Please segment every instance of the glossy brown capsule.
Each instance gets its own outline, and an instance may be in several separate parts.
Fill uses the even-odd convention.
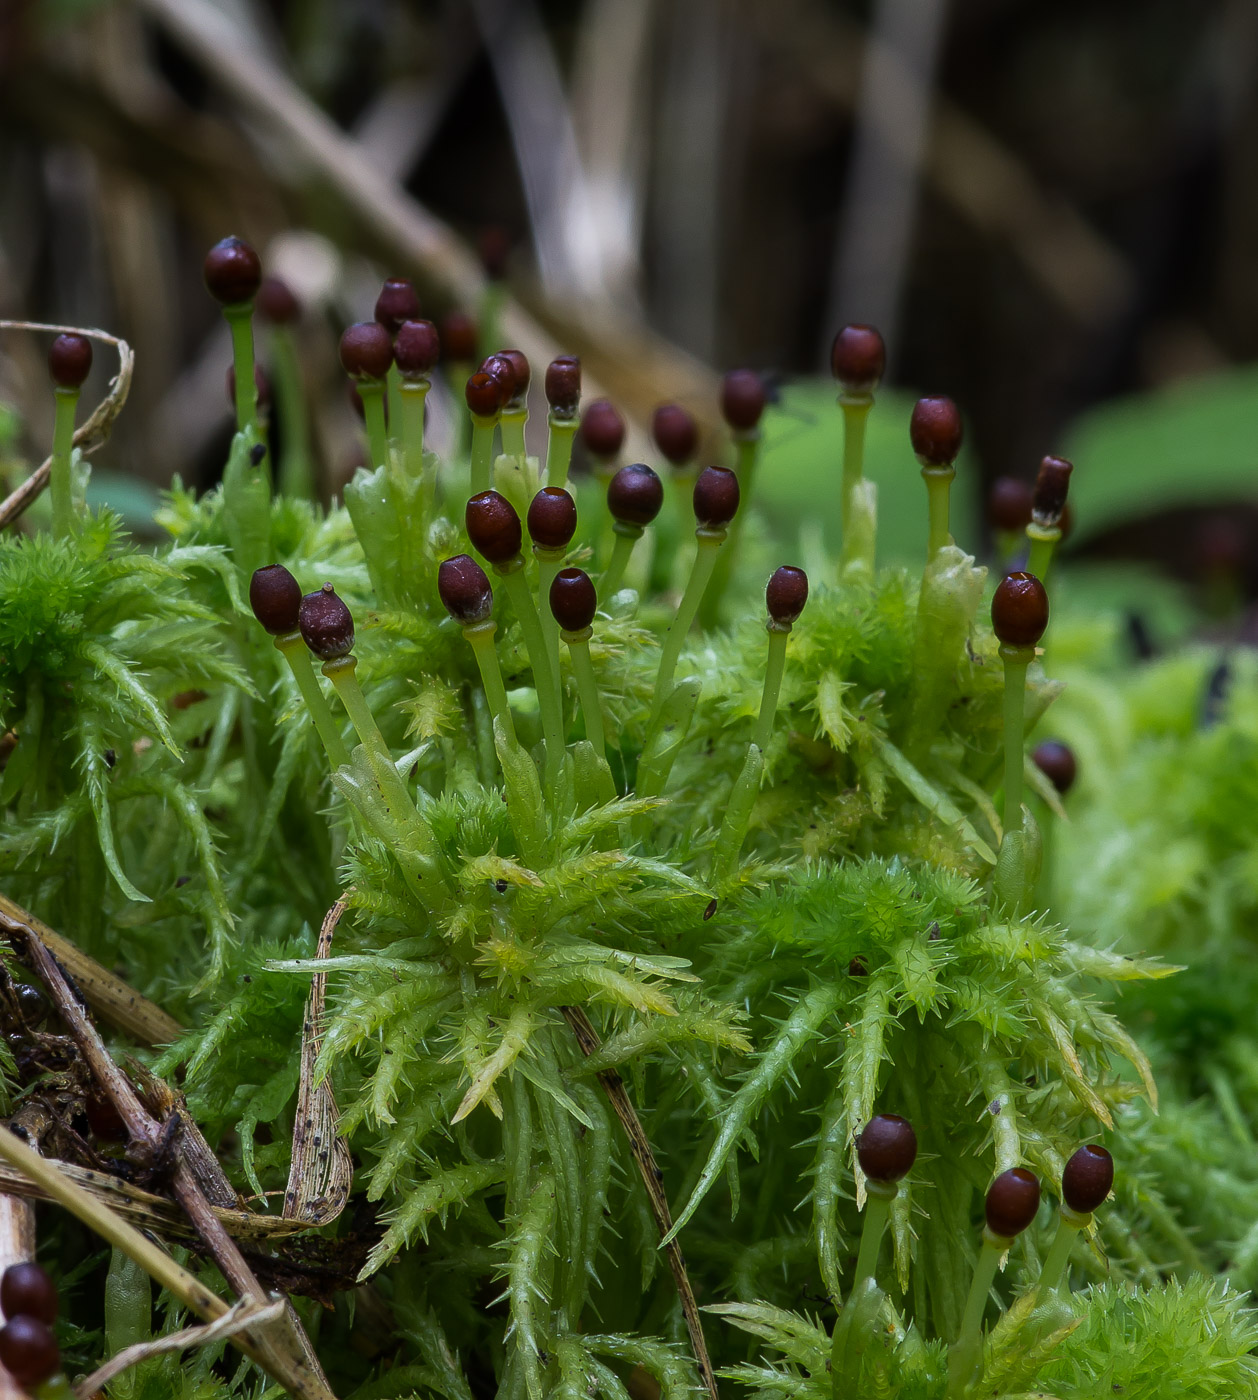
[[[986,1194],[985,1213],[987,1226],[993,1234],[1006,1239],[1012,1239],[1024,1231],[1033,1221],[1039,1208],[1041,1192],[1039,1179],[1027,1169],[1019,1167],[1007,1170],[995,1179]]]
[[[577,525],[577,513],[575,501],[568,491],[560,487],[547,486],[538,491],[531,502],[526,517],[528,534],[535,545],[548,550],[565,549],[572,539]]]
[[[465,399],[469,410],[473,415],[483,418],[493,418],[498,416],[507,399],[508,387],[502,379],[481,369],[469,377],[465,389]]]
[[[658,515],[664,500],[663,484],[656,472],[646,464],[636,463],[621,468],[613,477],[608,486],[607,502],[610,513],[618,522],[640,527],[650,524]]]
[[[517,371],[514,361],[505,353],[499,352],[485,358],[480,365],[480,370],[497,378],[503,386],[504,401],[514,399],[517,395]]]
[[[808,579],[805,571],[795,566],[781,566],[772,575],[766,587],[766,605],[770,618],[781,627],[793,624],[802,613],[808,597]]]
[[[513,376],[512,400],[524,400],[531,382],[531,368],[527,357],[518,349],[507,349],[498,352],[500,358],[504,359],[511,365]]]
[[[882,336],[874,327],[864,324],[848,324],[836,334],[831,351],[832,374],[846,392],[871,394],[877,387],[885,373],[886,361],[885,345]]]
[[[438,569],[438,591],[443,604],[454,619],[465,626],[483,622],[491,616],[493,601],[492,587],[488,577],[478,563],[468,555],[462,554],[443,561]]]
[[[465,509],[465,527],[473,546],[486,558],[496,564],[504,564],[520,555],[522,543],[522,530],[519,516],[509,501],[495,490],[488,490],[470,498]]]
[[[732,470],[719,466],[709,466],[702,471],[696,480],[693,492],[693,508],[698,526],[711,529],[727,526],[736,514],[740,499],[740,490],[737,476]]]
[[[548,366],[545,377],[545,393],[549,407],[559,416],[570,417],[575,414],[579,406],[581,391],[581,367],[579,358],[574,356],[561,356],[553,360]]]
[[[392,337],[386,328],[374,320],[352,324],[342,334],[339,347],[340,362],[347,374],[356,379],[384,380],[393,361]]]
[[[257,569],[252,575],[249,591],[250,605],[259,623],[272,635],[284,635],[297,630],[302,596],[299,584],[287,568],[277,563]]]
[[[91,369],[93,360],[93,350],[91,342],[87,337],[73,333],[57,335],[50,348],[48,362],[50,377],[59,388],[80,389]]]
[[[256,298],[256,309],[263,319],[275,325],[288,325],[297,321],[301,314],[301,306],[295,294],[286,282],[279,277],[271,275],[262,279]]]
[[[223,306],[234,306],[250,302],[258,292],[262,276],[260,258],[251,246],[235,236],[229,236],[214,245],[207,254],[203,266],[204,281],[208,291]]]
[[[31,1315],[17,1314],[0,1329],[0,1361],[18,1384],[29,1391],[55,1375],[60,1366],[59,1350],[52,1332],[46,1324]]]
[[[562,630],[573,633],[582,631],[591,625],[597,610],[597,597],[595,588],[587,573],[578,568],[568,568],[560,571],[553,580],[549,594],[549,603],[554,617]]]
[[[1065,796],[1073,785],[1077,775],[1077,761],[1072,749],[1062,741],[1046,740],[1036,746],[1032,754],[1033,762],[1049,780],[1060,795]]]
[[[909,1121],[899,1115],[883,1114],[872,1118],[866,1125],[857,1141],[857,1155],[860,1166],[866,1177],[881,1182],[898,1182],[910,1171],[916,1158],[918,1146],[915,1132]]]
[[[1021,531],[1031,521],[1032,489],[1028,483],[1016,477],[1002,476],[994,481],[988,494],[988,519],[993,529],[1009,533]]]
[[[950,466],[959,454],[963,438],[963,427],[960,413],[953,401],[944,395],[919,398],[912,412],[910,423],[910,436],[913,449],[920,463],[925,466]]]
[[[1062,1197],[1068,1207],[1079,1214],[1091,1214],[1107,1199],[1113,1184],[1114,1166],[1112,1156],[1104,1147],[1097,1145],[1086,1145],[1079,1148],[1068,1161],[1063,1171],[1062,1182]]]
[[[763,382],[757,373],[749,369],[740,369],[728,372],[723,378],[721,396],[721,411],[729,427],[736,432],[749,432],[758,425],[766,404],[766,395]]]
[[[657,406],[652,419],[652,435],[662,455],[675,467],[683,466],[693,460],[698,444],[698,427],[693,415],[679,404],[669,403]]]
[[[309,649],[321,660],[327,661],[347,656],[354,646],[354,627],[352,613],[335,592],[332,584],[328,581],[321,589],[306,595],[301,599],[298,621],[303,638]]]
[[[1007,646],[1024,648],[1033,646],[1040,640],[1048,624],[1049,610],[1047,594],[1038,578],[1028,572],[1016,571],[1005,576],[998,585],[993,596],[991,611],[992,625],[998,639]]]
[[[31,1316],[50,1327],[56,1322],[59,1310],[59,1301],[57,1287],[46,1271],[36,1263],[28,1261],[8,1266],[0,1280],[0,1306],[6,1319],[12,1319],[19,1315]]]
[[[1061,457],[1049,455],[1042,458],[1033,494],[1032,513],[1037,523],[1046,527],[1057,525],[1066,506],[1070,478],[1073,470],[1072,463]]]
[[[580,434],[586,448],[595,458],[610,459],[618,455],[623,444],[625,433],[625,423],[616,408],[607,399],[598,399],[589,404],[582,415]]]
[[[390,335],[395,335],[404,321],[421,319],[422,312],[419,299],[410,278],[386,278],[374,307],[374,319],[386,329]]]
[[[443,357],[447,362],[466,363],[475,359],[477,346],[477,332],[475,322],[467,313],[456,310],[446,313],[440,323],[440,337]]]
[[[440,354],[440,343],[436,326],[431,321],[420,319],[408,319],[401,323],[396,333],[393,350],[395,362],[403,378],[416,379],[428,375],[438,361]]]

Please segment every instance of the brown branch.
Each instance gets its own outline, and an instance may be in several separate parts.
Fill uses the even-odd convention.
[[[620,1076],[614,1069],[597,1072],[597,1076],[627,1136],[631,1153],[639,1170],[661,1238],[667,1236],[672,1228],[671,1211],[663,1184],[663,1177],[644,1129]],[[677,1289],[691,1344],[703,1384],[711,1400],[719,1400],[715,1376],[707,1349],[698,1308],[678,1240],[673,1240],[664,1247]],[[601,1048],[601,1040],[582,1008],[562,1005],[560,1011],[571,1028],[583,1054],[588,1057]]]

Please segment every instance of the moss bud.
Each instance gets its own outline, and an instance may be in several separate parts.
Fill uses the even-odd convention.
[[[556,415],[569,418],[575,415],[579,405],[581,390],[581,369],[579,357],[563,356],[553,360],[547,368],[545,379],[545,393],[549,407]]]
[[[395,335],[403,322],[410,320],[419,320],[422,314],[419,299],[412,282],[406,278],[389,278],[384,282],[375,304],[374,319],[388,331],[391,336]]]
[[[1031,521],[1032,491],[1028,483],[1016,477],[1002,476],[994,481],[988,494],[988,520],[993,529],[1010,533],[1021,531]]]
[[[298,620],[301,633],[307,646],[319,659],[327,661],[344,657],[352,650],[354,643],[354,628],[353,619],[349,609],[336,593],[329,581],[319,590],[306,595],[301,600]]]
[[[54,1376],[60,1367],[59,1349],[52,1332],[46,1324],[34,1317],[18,1314],[5,1323],[0,1330],[0,1361],[18,1384],[29,1391]]]
[[[696,480],[693,492],[693,506],[697,525],[703,528],[715,529],[727,526],[734,517],[739,506],[740,492],[737,476],[732,470],[719,466],[709,466],[702,471]]]
[[[919,398],[912,412],[910,424],[910,436],[913,449],[922,466],[948,466],[954,463],[962,445],[963,427],[960,413],[953,401],[943,396]]]
[[[402,378],[415,379],[427,376],[437,363],[440,353],[440,343],[436,327],[431,321],[419,319],[409,319],[402,322],[397,331],[394,343],[394,359]]]
[[[493,597],[491,584],[483,569],[469,555],[463,554],[442,561],[438,571],[438,590],[443,605],[456,621],[465,626],[484,622],[491,616]]]
[[[235,236],[229,236],[213,246],[205,258],[203,269],[204,282],[211,295],[223,306],[234,306],[250,302],[258,292],[261,281],[261,264],[257,252],[248,244]]]
[[[483,418],[496,418],[506,401],[508,393],[508,385],[502,379],[483,370],[479,370],[468,379],[465,389],[465,399],[469,410],[473,415]]]
[[[273,564],[255,570],[250,581],[249,596],[250,605],[259,623],[272,635],[284,635],[297,630],[302,597],[300,587],[291,572],[281,564]]]
[[[988,1190],[985,1203],[986,1222],[991,1234],[1010,1240],[1023,1232],[1033,1221],[1039,1208],[1041,1189],[1037,1177],[1026,1168],[1011,1168],[998,1176]]]
[[[582,417],[580,429],[581,438],[587,450],[596,458],[613,459],[621,450],[625,434],[625,423],[616,408],[607,399],[598,399],[589,404]]]
[[[1064,458],[1050,455],[1042,458],[1034,490],[1032,505],[1032,515],[1038,525],[1048,528],[1058,525],[1066,506],[1070,477],[1073,470],[1073,464]]]
[[[486,558],[496,564],[504,564],[520,555],[522,542],[522,531],[519,516],[509,501],[495,490],[488,490],[473,497],[468,501],[465,511],[465,527],[473,546]]]
[[[1107,1199],[1113,1184],[1114,1166],[1112,1156],[1105,1148],[1098,1145],[1086,1145],[1079,1148],[1068,1161],[1063,1171],[1062,1182],[1062,1197],[1068,1207],[1079,1214],[1091,1214]]]
[[[356,379],[384,380],[393,361],[392,337],[378,321],[356,323],[347,328],[341,337],[339,349],[340,362],[347,374]]]
[[[886,368],[886,351],[882,336],[874,327],[863,324],[848,324],[836,334],[831,351],[831,366],[833,375],[845,392],[856,394],[870,394],[878,387]]]
[[[905,1118],[891,1114],[882,1114],[870,1119],[857,1141],[857,1154],[861,1169],[868,1178],[875,1181],[891,1183],[900,1181],[913,1166],[918,1148],[915,1130]]]
[[[562,630],[573,633],[582,631],[591,625],[597,609],[597,598],[595,588],[588,575],[583,570],[576,568],[567,568],[560,571],[553,580],[549,594],[549,602],[553,616]]]
[[[756,428],[766,406],[766,392],[760,376],[752,370],[742,369],[729,372],[724,376],[721,394],[721,411],[729,427],[736,432],[747,432]]]
[[[663,504],[664,496],[663,484],[654,470],[645,464],[637,463],[622,467],[613,477],[608,486],[607,502],[610,513],[619,522],[639,527],[648,525],[656,518]]]
[[[693,415],[679,404],[669,403],[656,408],[652,421],[652,435],[662,455],[675,467],[683,466],[693,460],[698,445],[698,428]]]
[[[87,337],[73,333],[57,335],[49,351],[48,362],[49,372],[54,384],[61,388],[80,389],[91,369],[93,360],[93,350],[91,342]]]
[[[1037,745],[1032,755],[1034,763],[1049,780],[1060,795],[1064,796],[1073,785],[1077,774],[1077,762],[1072,749],[1064,743],[1056,740],[1046,740]]]
[[[509,362],[513,376],[513,384],[511,398],[522,402],[526,396],[531,382],[531,368],[528,360],[524,353],[516,349],[507,349],[499,352],[498,357]]]
[[[0,1308],[7,1320],[23,1315],[35,1318],[50,1328],[56,1323],[59,1310],[58,1291],[52,1279],[42,1267],[33,1262],[21,1262],[8,1267],[0,1278]]]
[[[275,276],[267,276],[261,281],[256,300],[256,308],[263,319],[275,325],[288,325],[297,321],[301,314],[301,306],[295,294],[286,282]]]
[[[440,338],[443,359],[456,363],[466,363],[475,359],[477,344],[477,331],[473,319],[465,312],[455,310],[445,314],[440,323]]]
[[[771,620],[780,626],[788,626],[794,623],[802,613],[808,597],[808,579],[805,571],[795,566],[781,566],[772,575],[766,587],[766,605]]]
[[[1047,595],[1039,579],[1027,572],[1017,571],[1006,575],[996,588],[991,605],[991,616],[993,628],[999,640],[1006,646],[1023,648],[1036,646],[1048,625],[1049,611]]]
[[[574,536],[577,523],[577,512],[574,498],[564,488],[547,486],[538,491],[529,506],[526,521],[529,535],[534,544],[543,549],[554,550],[566,548]]]

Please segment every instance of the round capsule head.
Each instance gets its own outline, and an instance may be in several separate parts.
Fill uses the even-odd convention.
[[[1064,458],[1050,455],[1044,457],[1041,462],[1033,494],[1032,513],[1037,523],[1046,527],[1057,526],[1066,507],[1070,477],[1073,470],[1073,464]]]
[[[848,324],[838,332],[832,344],[831,363],[833,376],[847,393],[872,393],[881,381],[886,368],[886,352],[882,336],[874,327],[863,324]]]
[[[954,402],[945,396],[933,396],[919,399],[912,412],[910,423],[910,436],[913,450],[923,466],[948,466],[954,462],[960,451],[963,435],[961,415]]]
[[[257,569],[250,580],[249,601],[255,616],[267,632],[277,636],[287,634],[297,630],[302,597],[301,590],[294,576],[282,564],[274,564]]]
[[[756,372],[748,369],[730,371],[724,376],[721,394],[721,411],[729,427],[736,432],[744,432],[752,430],[757,426],[765,408],[766,394],[762,380]]]
[[[486,621],[492,613],[493,593],[489,579],[479,564],[468,555],[463,554],[443,561],[438,569],[438,591],[443,604],[454,619],[465,626]]]
[[[1091,1214],[1107,1199],[1113,1184],[1114,1166],[1112,1156],[1104,1147],[1097,1145],[1086,1145],[1079,1148],[1068,1161],[1063,1171],[1062,1182],[1062,1197],[1068,1207],[1079,1214]]]
[[[866,1125],[857,1142],[857,1154],[861,1169],[870,1180],[890,1183],[900,1181],[913,1166],[918,1148],[915,1130],[905,1118],[891,1114],[876,1115]]]
[[[389,278],[383,284],[374,308],[374,319],[391,334],[395,336],[403,321],[421,319],[421,308],[418,296],[410,279],[402,278]]]
[[[582,569],[568,568],[560,571],[553,580],[549,595],[549,601],[552,612],[561,629],[567,632],[580,632],[591,625],[597,609],[597,598],[595,588],[588,575]]]
[[[698,527],[714,529],[727,526],[734,517],[739,506],[740,492],[737,476],[732,470],[719,466],[709,466],[702,471],[696,480],[693,492],[693,507]]]
[[[339,349],[340,361],[347,374],[356,379],[381,380],[385,378],[393,361],[392,336],[378,321],[353,323],[341,336]]]
[[[329,582],[324,584],[322,588],[303,597],[299,607],[299,627],[306,645],[320,660],[327,661],[337,659],[349,654],[354,644],[354,624],[350,611]]]
[[[297,297],[286,282],[275,276],[267,276],[261,281],[256,300],[256,309],[264,319],[274,325],[286,325],[294,323],[300,318],[301,308]]]
[[[1046,629],[1049,616],[1048,597],[1039,579],[1027,572],[1017,571],[1006,575],[998,585],[993,596],[991,608],[992,625],[998,639],[1006,646],[1024,648],[1036,645]]]
[[[549,407],[558,415],[569,418],[575,415],[579,406],[581,391],[581,369],[579,357],[563,356],[555,358],[548,366],[545,377],[545,393]]]
[[[803,611],[808,595],[808,578],[804,570],[793,566],[781,566],[772,575],[766,588],[766,605],[771,620],[780,626],[788,626],[794,623]]]
[[[458,363],[467,363],[475,358],[477,345],[477,333],[475,324],[471,317],[464,312],[455,310],[448,313],[442,318],[440,325],[440,336],[443,358],[448,361]]]
[[[502,379],[481,369],[468,378],[465,389],[465,399],[469,410],[473,415],[483,418],[494,418],[499,414],[506,401],[508,387]]]
[[[504,403],[515,398],[517,394],[517,375],[516,366],[509,356],[501,351],[485,358],[479,367],[482,372],[487,373],[499,380],[502,387]]]
[[[258,292],[262,277],[260,260],[255,250],[241,239],[231,236],[222,240],[211,248],[204,261],[203,274],[207,290],[221,305],[232,306],[250,302]]]
[[[1032,754],[1033,762],[1049,780],[1060,795],[1065,795],[1073,785],[1077,774],[1077,763],[1073,750],[1063,742],[1055,740],[1046,740],[1037,745]]]
[[[513,380],[512,400],[523,401],[527,393],[531,380],[531,368],[527,357],[518,349],[508,349],[499,352],[498,358],[506,360],[511,365]]]
[[[654,470],[646,464],[636,463],[624,467],[617,471],[608,486],[607,499],[609,511],[617,521],[639,527],[648,525],[657,517],[665,498],[663,484]]]
[[[607,399],[598,399],[589,404],[582,415],[580,434],[586,448],[595,458],[610,459],[618,455],[622,447],[625,434],[625,423],[616,409]]]
[[[683,466],[693,460],[698,445],[698,428],[693,415],[682,406],[673,402],[656,407],[652,421],[652,435],[662,455],[675,467]]]
[[[1032,490],[1029,484],[1018,478],[1003,476],[993,482],[988,498],[988,518],[993,529],[1008,533],[1020,532],[1031,521]]]
[[[12,1319],[20,1315],[33,1317],[50,1327],[56,1322],[59,1309],[57,1288],[45,1270],[34,1262],[22,1262],[8,1267],[0,1279],[0,1306],[6,1319]]]
[[[522,531],[519,516],[508,500],[495,490],[488,490],[473,497],[468,501],[465,512],[465,527],[473,546],[486,558],[496,564],[504,564],[520,555],[522,542]]]
[[[1008,1239],[1016,1237],[1032,1223],[1039,1208],[1041,1191],[1038,1179],[1030,1170],[1020,1167],[1010,1169],[999,1175],[988,1189],[985,1204],[986,1223],[992,1234]]]
[[[87,337],[72,333],[57,335],[50,348],[48,360],[49,373],[55,385],[61,388],[79,389],[85,381],[92,366],[93,352],[91,342]]]
[[[0,1361],[18,1384],[29,1391],[52,1377],[60,1367],[59,1349],[52,1332],[46,1324],[35,1317],[20,1314],[8,1320],[0,1330]]]
[[[427,376],[437,363],[440,353],[440,343],[436,327],[431,321],[419,319],[409,319],[402,322],[396,333],[393,350],[395,362],[403,378],[415,379]]]
[[[574,499],[565,488],[547,486],[538,491],[529,506],[526,521],[529,535],[534,544],[544,549],[554,550],[566,548],[573,537],[577,523],[577,513]]]

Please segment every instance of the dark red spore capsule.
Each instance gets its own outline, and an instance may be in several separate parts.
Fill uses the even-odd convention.
[[[538,491],[529,506],[526,521],[529,535],[534,544],[544,549],[553,550],[566,548],[573,537],[577,523],[577,510],[573,497],[564,488],[547,486]]]
[[[260,258],[251,246],[235,236],[229,236],[214,245],[206,255],[203,268],[204,281],[208,291],[221,305],[232,306],[250,302],[258,292],[262,278]]]
[[[1062,1197],[1068,1207],[1079,1214],[1091,1214],[1107,1199],[1113,1184],[1114,1166],[1112,1156],[1104,1147],[1097,1145],[1086,1145],[1079,1148],[1068,1161],[1063,1171],[1062,1182]]]
[[[993,481],[988,498],[988,516],[991,526],[997,530],[1011,533],[1023,530],[1031,520],[1032,500],[1032,489],[1028,483],[1016,477],[1002,476]]]
[[[468,501],[465,511],[465,527],[473,546],[486,558],[496,564],[504,564],[520,555],[522,543],[522,530],[519,516],[508,500],[495,490],[488,490],[473,497]]]
[[[597,610],[597,597],[595,588],[587,573],[577,568],[566,568],[557,574],[550,587],[549,600],[552,613],[561,628],[567,632],[579,632],[590,626]]]
[[[0,1331],[0,1361],[18,1384],[28,1391],[55,1375],[60,1366],[59,1350],[52,1332],[46,1324],[31,1316],[20,1314],[7,1321]]]
[[[404,321],[421,319],[422,311],[418,296],[409,278],[388,278],[383,284],[374,308],[374,319],[388,331],[390,335],[395,335]]]
[[[517,372],[515,364],[507,354],[499,352],[485,358],[479,367],[481,371],[498,379],[503,386],[504,402],[513,399],[517,396]]]
[[[1049,780],[1060,795],[1065,796],[1073,785],[1077,775],[1077,762],[1073,750],[1063,742],[1055,740],[1046,740],[1037,745],[1032,754],[1033,761]]]
[[[739,506],[740,490],[736,474],[730,469],[718,466],[709,466],[702,471],[696,480],[693,492],[693,506],[697,524],[701,527],[714,529],[727,526],[734,517]]]
[[[569,417],[575,414],[579,406],[581,391],[581,367],[579,358],[572,356],[561,356],[553,360],[547,368],[545,379],[545,391],[548,405],[558,416]]]
[[[301,314],[301,306],[295,294],[286,282],[273,274],[264,278],[260,284],[256,299],[256,310],[265,320],[275,325],[288,325],[297,321]]]
[[[763,382],[757,372],[747,369],[730,371],[724,376],[721,395],[721,410],[726,422],[731,429],[737,432],[751,431],[758,425],[766,404],[766,395]]]
[[[662,455],[675,467],[683,466],[693,460],[698,445],[698,427],[693,415],[679,404],[669,403],[656,408],[652,421],[652,435]]]
[[[513,377],[513,386],[512,399],[517,400],[524,400],[531,382],[531,368],[527,357],[518,349],[507,349],[499,352],[499,357],[508,361],[512,367]]]
[[[920,398],[913,409],[910,424],[910,436],[913,449],[919,460],[925,466],[950,466],[959,454],[963,438],[963,427],[960,413],[953,401],[944,395]]]
[[[483,418],[493,418],[498,416],[507,398],[508,387],[502,379],[484,371],[476,371],[468,380],[465,389],[465,399],[469,410],[473,415]]]
[[[857,1155],[862,1171],[871,1180],[890,1183],[900,1181],[913,1166],[918,1148],[915,1130],[905,1118],[892,1114],[882,1114],[872,1118],[865,1127],[857,1142]]]
[[[416,379],[428,375],[438,361],[440,354],[440,343],[436,327],[431,321],[419,319],[413,320],[408,319],[399,325],[394,342],[394,360],[403,378]]]
[[[477,346],[477,331],[473,319],[464,312],[456,310],[447,313],[442,319],[440,325],[440,337],[443,357],[447,362],[466,363],[475,359]]]
[[[986,1224],[992,1233],[1002,1238],[1011,1239],[1023,1232],[1034,1220],[1040,1204],[1041,1188],[1037,1177],[1026,1168],[1011,1168],[998,1176],[988,1190],[985,1203]]]
[[[1002,644],[1013,647],[1030,647],[1038,643],[1047,627],[1049,615],[1048,598],[1041,582],[1032,574],[1020,571],[1007,574],[996,587],[991,606],[992,627]]]
[[[831,351],[831,365],[833,376],[848,393],[872,393],[881,381],[886,368],[886,351],[882,336],[874,327],[863,324],[848,324],[836,334]]]
[[[93,359],[93,350],[91,342],[87,337],[74,333],[66,333],[57,336],[50,347],[48,362],[50,377],[59,388],[76,389],[81,387],[91,370]]]
[[[339,349],[340,361],[347,374],[354,378],[380,380],[385,378],[393,361],[392,337],[386,328],[374,320],[354,324],[347,328],[341,337]]]
[[[31,1316],[50,1327],[56,1322],[59,1310],[58,1291],[52,1279],[42,1267],[33,1262],[22,1262],[8,1267],[0,1279],[0,1306],[6,1319],[11,1320],[19,1315]]]
[[[322,588],[303,597],[299,607],[299,627],[308,648],[324,662],[347,656],[354,646],[354,627],[352,615],[329,581]]]
[[[808,579],[805,571],[795,566],[781,566],[772,575],[766,587],[766,606],[771,619],[781,626],[793,624],[802,613],[808,597]]]
[[[438,569],[438,590],[443,604],[454,619],[465,626],[486,621],[492,613],[493,593],[489,579],[479,564],[468,555],[463,554],[443,561]]]
[[[663,483],[653,469],[644,464],[636,463],[621,468],[613,477],[608,486],[607,501],[610,513],[619,522],[641,527],[648,525],[657,517],[664,500]]]
[[[581,419],[580,435],[587,450],[596,458],[613,459],[620,451],[625,437],[625,424],[620,414],[607,399],[598,399],[588,405]]]
[[[1041,460],[1033,495],[1032,511],[1037,523],[1049,527],[1057,525],[1066,506],[1070,479],[1073,469],[1073,464],[1064,458],[1048,455]]]
[[[273,635],[285,635],[297,630],[302,596],[300,587],[291,572],[281,564],[274,564],[257,569],[250,580],[249,601],[255,616],[267,632]]]

